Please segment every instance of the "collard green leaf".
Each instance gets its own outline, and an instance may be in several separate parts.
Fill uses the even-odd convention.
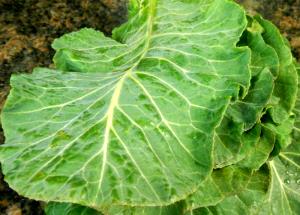
[[[239,43],[242,46],[248,46],[251,50],[251,85],[249,90],[244,98],[241,98],[230,105],[227,110],[226,114],[217,130],[215,137],[214,155],[215,163],[215,168],[219,168],[236,163],[244,158],[250,153],[249,150],[255,150],[251,147],[257,146],[260,138],[260,126],[253,128],[260,120],[265,111],[266,106],[271,107],[270,100],[272,97],[274,86],[274,81],[279,69],[279,61],[275,50],[264,41],[262,35],[263,29],[258,22],[249,17],[248,18],[249,22],[248,27],[245,31]]]
[[[279,154],[279,156],[275,158],[271,161],[269,163],[271,170],[272,180],[270,184],[268,197],[264,205],[261,207],[260,214],[273,214],[294,215],[300,213],[300,153],[299,140],[291,145],[285,150]]]
[[[246,94],[250,78],[248,67],[250,54],[248,48],[237,48],[236,44],[246,25],[245,12],[233,2],[224,0],[196,1],[165,0],[165,1],[146,0],[134,10],[128,23],[113,32],[114,41],[93,30],[85,29],[58,39],[53,46],[57,51],[55,62],[59,70],[37,69],[30,75],[13,76],[11,80],[12,89],[3,111],[2,121],[7,142],[0,149],[0,157],[6,181],[19,193],[33,199],[77,203],[101,210],[114,206],[159,206],[168,205],[184,198],[195,191],[212,171],[212,147],[215,128],[219,124],[232,97],[237,98],[241,86]]]
[[[181,201],[176,203],[175,203],[168,206],[156,207],[128,207],[124,206],[120,207],[111,207],[106,213],[106,214],[117,215],[182,215],[184,212],[185,205],[183,201]]]
[[[213,206],[199,208],[194,210],[187,211],[184,215],[211,215],[238,215],[243,214],[248,215],[257,214],[257,212],[264,201],[268,190],[270,175],[267,167],[263,166],[259,171],[254,172],[242,190],[235,190],[234,194],[228,196],[221,201],[217,204]]]
[[[106,72],[121,71],[133,65],[135,59],[129,62],[129,57],[133,56],[129,54],[131,53],[123,54],[129,51],[128,50],[129,45],[122,44],[110,38],[104,36],[103,32],[99,32],[92,29],[85,28],[79,31],[81,32],[75,32],[65,35],[60,38],[55,40],[52,46],[57,51],[55,55],[54,60],[55,64],[58,69],[69,71],[88,72]],[[122,54],[126,55],[126,59],[122,58]],[[133,50],[137,51],[136,49]]]
[[[266,68],[269,68],[272,73],[274,77],[277,77],[279,72],[279,58],[274,48],[266,43],[262,35],[263,34],[265,30],[258,22],[258,21],[248,16],[248,23],[249,21],[248,27],[245,32],[242,38],[241,39],[241,45],[245,45],[250,47],[252,51],[251,62],[251,73],[253,77],[258,75],[260,72]]]
[[[286,42],[286,41],[277,28],[270,22],[264,19],[259,16],[255,16],[255,18],[264,29],[263,37],[267,44],[268,44],[274,48],[278,55],[280,64],[278,77],[275,82],[274,95],[279,98],[279,105],[274,106],[270,111],[271,115],[273,119],[276,123],[281,123],[289,118],[294,106],[297,95],[297,86],[298,82],[297,73],[293,60],[293,57],[289,47]]]
[[[252,165],[256,165],[255,169],[259,168],[267,159],[271,151],[274,156],[291,143],[291,134],[294,122],[294,117],[291,110],[294,106],[297,89],[297,75],[289,46],[274,25],[258,16],[254,18],[248,17],[248,28],[244,33],[239,43],[242,46],[248,45],[251,49],[252,56],[251,61],[251,86],[245,98],[238,100],[229,106],[226,115],[217,131],[214,150],[215,166],[217,168],[236,163],[247,156],[244,162],[247,166]],[[265,143],[265,139],[258,136],[255,139],[255,132],[250,130],[250,135],[241,128],[244,126],[246,130],[257,124],[261,124],[266,129],[275,135],[275,145],[273,141]],[[264,136],[262,131],[261,136]],[[270,112],[271,117],[268,116]],[[261,157],[256,160],[255,158]]]
[[[276,157],[272,161],[268,162],[271,170],[272,179],[270,185],[269,190],[268,197],[264,205],[261,207],[260,214],[273,214],[292,215],[299,214],[300,210],[300,131],[299,127],[300,115],[300,91],[298,91],[298,95],[296,105],[293,111],[296,115],[295,120],[295,125],[292,137],[293,138],[293,142],[288,148],[283,151]]]
[[[225,117],[222,122],[220,127],[218,127],[215,135],[214,142],[214,156],[215,168],[222,168],[229,165],[236,163],[241,160],[244,159],[248,152],[253,149],[251,147],[255,146],[260,139],[261,130],[260,126],[255,127],[249,131],[245,132],[243,128],[243,123],[236,123],[232,120]]]
[[[86,28],[55,40],[53,47],[56,51],[54,59],[56,70],[37,68],[31,75],[16,75],[11,78],[12,89],[1,115],[6,141],[0,148],[0,159],[5,177],[10,186],[22,195],[35,199],[50,202],[46,208],[47,215],[58,214],[77,215],[96,214],[126,215],[239,214],[280,214],[287,215],[300,213],[300,110],[299,97],[295,108],[297,89],[297,72],[288,43],[275,26],[258,16],[247,19],[244,10],[232,1],[224,0],[130,0],[128,22],[113,31],[112,38],[105,37],[101,32]]]
[[[278,150],[281,150],[282,148],[286,148],[287,146],[291,144],[292,141],[291,134],[292,133],[294,124],[295,118],[292,114],[290,117],[283,121],[282,122],[281,124],[277,125],[273,123],[265,123],[265,126],[273,132],[276,136],[276,141],[278,148]]]
[[[200,186],[197,192],[193,194],[189,197],[183,201],[168,206],[162,207],[125,207],[127,206],[117,207],[115,206],[103,211],[105,214],[120,215],[181,215],[187,213],[187,211],[194,211],[198,208],[203,207],[213,206],[222,201],[230,196],[235,195],[243,191],[247,187],[252,176],[251,170],[232,166],[221,169],[214,170],[211,177]],[[59,209],[64,208],[64,206],[58,203],[50,204],[52,211],[55,209],[55,205],[58,205]],[[84,207],[80,207],[81,211]],[[78,207],[75,204],[74,207]],[[58,209],[54,210],[57,211]]]
[[[243,123],[243,130],[249,130],[258,122],[262,115],[264,109],[268,103],[271,97],[273,91],[274,85],[274,77],[268,68],[264,68],[257,76],[252,76],[252,86],[248,92],[247,96],[242,100],[238,101],[231,105],[228,109],[228,114],[233,118],[235,122]]]
[[[277,77],[279,68],[279,60],[276,51],[269,45],[265,42],[262,35],[264,31],[263,27],[255,20],[248,16],[248,27],[245,31],[240,41],[240,45],[247,46],[251,49],[251,62],[250,66],[251,70],[251,86],[245,98],[239,100],[233,104],[228,108],[228,114],[233,118],[235,122],[240,122],[244,123],[245,130],[251,129],[255,124],[259,122],[260,118],[262,117],[262,113],[269,101],[273,92],[274,86],[274,81]]]
[[[116,215],[182,215],[184,212],[184,206],[183,202],[180,202],[169,206],[159,207],[138,207],[120,206],[116,206],[109,208],[105,209],[103,214]],[[75,204],[67,203],[50,202],[46,206],[45,211],[46,215],[102,215],[102,213],[88,207]]]
[[[276,139],[276,135],[271,130],[266,127],[263,126],[260,134],[259,141],[256,142],[255,145],[249,145],[248,147],[244,147],[242,148],[247,148],[241,153],[246,155],[244,159],[237,164],[243,167],[255,170],[257,170],[268,160],[271,153],[274,147]]]
[[[234,165],[220,169],[214,170],[210,178],[202,184],[196,192],[190,196],[185,200],[186,204],[186,211],[192,211],[198,208],[203,207],[212,206],[217,204],[222,201],[229,196],[234,195],[244,190],[252,176],[252,171],[248,169],[244,169]]]
[[[75,204],[68,203],[64,203],[52,202],[46,205],[45,211],[46,215],[102,215],[101,213],[93,209],[83,206]]]

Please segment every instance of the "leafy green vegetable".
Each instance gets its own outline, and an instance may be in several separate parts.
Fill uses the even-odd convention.
[[[186,200],[187,205],[186,210],[190,211],[198,208],[203,207],[214,205],[219,202],[223,200],[228,196],[234,195],[244,190],[252,176],[252,172],[248,170],[230,166],[221,169],[215,170],[209,179],[200,186],[197,192],[192,195],[188,198]]]
[[[298,214],[300,210],[300,143],[300,123],[300,92],[299,90],[295,109],[296,119],[293,135],[292,134],[293,141],[291,145],[286,149],[279,153],[279,155],[271,161],[267,162],[271,170],[271,181],[267,198],[261,210],[260,214]],[[298,75],[300,72],[300,66],[298,71]]]
[[[267,163],[270,165],[272,180],[270,184],[269,191],[265,204],[262,208],[261,214],[297,214],[300,210],[300,179],[299,175],[300,169],[300,164],[299,153],[300,149],[299,142],[296,142],[282,152],[273,160]]]
[[[48,215],[56,215],[60,214],[65,215],[101,215],[101,213],[93,209],[79,205],[68,203],[57,203],[53,202],[46,205],[48,206],[45,209],[45,213]]]
[[[129,21],[113,31],[112,38],[106,37],[98,31],[86,28],[63,36],[53,42],[53,47],[56,51],[54,59],[56,69],[36,68],[31,75],[16,75],[11,78],[11,91],[1,115],[6,141],[0,148],[0,158],[5,179],[11,187],[21,194],[30,198],[49,202],[45,209],[47,215],[61,214],[72,215],[101,214],[124,215],[250,214],[300,214],[300,146],[300,96],[298,92],[298,77],[295,63],[288,44],[274,25],[259,16],[247,17],[244,10],[234,2],[227,0],[129,0]]]
[[[268,168],[264,167],[253,174],[247,184],[245,185],[244,190],[240,191],[236,191],[236,193],[231,195],[215,205],[207,207],[202,207],[193,211],[187,212],[186,214],[202,215],[207,214],[257,214],[262,201],[263,201],[268,189],[269,175]]]

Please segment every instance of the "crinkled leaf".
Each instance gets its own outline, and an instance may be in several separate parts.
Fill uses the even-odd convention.
[[[271,170],[272,179],[270,184],[268,197],[265,203],[261,208],[260,214],[275,214],[290,215],[299,214],[300,210],[300,143],[300,128],[299,124],[300,120],[300,92],[299,90],[296,105],[294,111],[296,115],[294,131],[292,136],[293,142],[288,148],[283,151],[276,157],[272,161],[268,162]]]
[[[249,130],[252,127],[258,122],[262,115],[263,110],[268,103],[271,97],[273,91],[274,85],[273,80],[274,82],[274,77],[268,68],[263,69],[257,76],[252,76],[252,86],[248,92],[247,96],[242,100],[235,103],[228,108],[228,114],[237,122],[243,123],[245,130]]]
[[[274,106],[270,111],[271,115],[273,119],[276,123],[280,123],[287,120],[289,118],[294,106],[297,95],[297,85],[298,81],[297,74],[293,60],[292,54],[290,48],[287,44],[285,39],[280,33],[278,29],[270,22],[264,19],[259,16],[255,16],[255,20],[257,20],[264,30],[263,37],[267,44],[268,44],[274,48],[278,55],[280,64],[278,77],[275,82],[274,95],[279,98],[279,105]]]
[[[201,207],[205,207],[215,205],[223,200],[227,197],[238,193],[244,190],[248,183],[250,179],[252,174],[251,170],[247,169],[240,168],[234,165],[220,169],[214,170],[210,178],[201,185],[197,191],[186,199],[186,210],[191,211]]]
[[[285,150],[279,154],[279,156],[275,158],[271,161],[269,163],[271,170],[272,179],[270,184],[268,197],[266,202],[261,208],[260,214],[274,214],[291,215],[298,214],[300,210],[300,149],[299,140],[291,145]]]
[[[185,215],[216,215],[241,215],[239,214],[248,215],[257,214],[258,209],[262,204],[265,199],[268,190],[269,180],[270,175],[267,167],[263,166],[259,171],[253,173],[248,182],[243,188],[242,190],[237,190],[231,195],[225,198],[220,202],[214,206],[205,207],[199,208],[191,211],[187,211]]]
[[[233,2],[221,0],[202,1],[143,1],[138,11],[132,12],[130,21],[118,29],[113,34],[116,41],[106,38],[100,33],[87,29],[65,36],[55,41],[54,48],[58,51],[55,58],[56,66],[62,70],[69,70],[74,72],[63,72],[58,70],[38,69],[31,75],[13,76],[11,80],[12,89],[3,111],[2,121],[7,142],[0,149],[0,157],[6,181],[19,193],[34,199],[77,203],[101,210],[113,205],[144,206],[160,206],[169,204],[182,199],[195,191],[212,171],[212,150],[214,129],[220,122],[231,98],[237,96],[241,85],[246,93],[250,78],[248,67],[250,54],[248,48],[236,48],[235,44],[246,26],[245,12]]]
[[[249,169],[258,170],[268,159],[272,151],[275,144],[276,139],[276,135],[273,132],[273,131],[263,126],[262,130],[260,134],[260,138],[259,141],[255,142],[255,145],[249,145],[247,149],[242,153],[246,155],[244,159],[243,160],[239,162],[239,165]]]
[[[248,130],[254,126],[258,122],[262,115],[263,109],[265,108],[269,101],[273,92],[274,85],[274,81],[278,74],[279,66],[279,60],[275,50],[269,45],[264,41],[262,34],[264,30],[262,26],[255,20],[249,17],[248,18],[248,27],[243,34],[242,39],[241,37],[240,45],[247,46],[251,49],[251,62],[250,66],[251,70],[251,87],[247,94],[245,98],[239,100],[233,104],[228,108],[228,113],[236,122],[240,122],[244,123],[245,130]]]
[[[236,163],[244,158],[247,154],[252,148],[251,147],[255,146],[259,140],[261,131],[260,127],[258,126],[250,130],[251,131],[244,132],[243,125],[242,123],[236,123],[232,120],[225,117],[222,122],[220,127],[218,127],[215,135],[214,142],[215,143],[214,148],[214,156],[215,168],[220,168]]]
[[[279,151],[283,148],[287,148],[286,147],[291,144],[292,140],[291,135],[293,129],[295,118],[292,114],[290,117],[283,121],[282,122],[281,124],[277,125],[273,123],[268,123],[270,122],[265,123],[265,126],[273,132],[276,136],[276,141],[278,149],[275,149]]]
[[[254,18],[248,17],[249,24],[240,41],[240,45],[244,46],[248,45],[251,49],[252,56],[251,61],[251,86],[245,98],[241,99],[229,106],[226,115],[217,131],[215,142],[214,154],[215,160],[215,167],[219,168],[228,165],[235,163],[246,157],[247,166],[254,164],[256,170],[263,164],[271,150],[273,155],[277,154],[291,143],[291,134],[294,122],[294,117],[291,110],[294,106],[297,89],[297,76],[290,49],[284,38],[280,34],[278,30],[274,25],[258,16]],[[247,129],[260,122],[276,136],[275,145],[275,149],[272,141],[264,144],[265,139],[257,141],[258,137],[255,138],[255,132],[251,131],[250,135],[242,130],[243,125],[247,131]],[[267,116],[271,113],[271,118]],[[261,158],[256,160],[257,156]]]
[[[248,23],[249,21],[248,27],[243,36],[241,39],[241,45],[245,45],[250,47],[252,51],[251,62],[250,69],[251,67],[251,72],[252,76],[257,76],[263,69],[268,68],[269,68],[275,78],[276,77],[278,76],[279,68],[279,59],[277,54],[274,48],[273,48],[265,42],[263,37],[262,35],[265,31],[263,27],[259,24],[257,20],[253,19],[252,17],[248,17]]]
[[[271,106],[270,101],[273,92],[274,84],[274,80],[278,72],[279,66],[279,61],[275,50],[270,46],[264,42],[262,35],[262,27],[254,19],[253,22],[250,22],[240,41],[239,45],[251,47],[251,86],[246,96],[230,105],[221,124],[217,129],[215,137],[214,155],[215,161],[215,168],[223,167],[237,162],[244,158],[252,148],[251,147],[256,146],[259,141],[260,135],[260,131],[258,127],[251,129],[260,119],[264,113],[267,105]],[[249,16],[248,20],[253,21]],[[249,130],[246,133],[245,130]]]

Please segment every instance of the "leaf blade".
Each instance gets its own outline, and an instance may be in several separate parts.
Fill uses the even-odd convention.
[[[65,54],[57,55],[66,64],[60,65],[67,72],[38,69],[32,75],[15,76],[12,80],[13,89],[6,104],[2,119],[7,138],[6,143],[0,150],[0,157],[7,180],[14,189],[26,196],[36,199],[77,203],[102,210],[110,205],[151,206],[164,206],[180,200],[196,190],[199,185],[212,171],[212,140],[214,130],[223,116],[231,97],[238,95],[239,87],[248,88],[250,76],[248,66],[250,55],[248,48],[236,48],[235,44],[246,25],[245,13],[232,2],[216,0],[211,2],[201,1],[197,2],[167,1],[159,2],[156,6],[155,1],[144,1],[146,5],[140,18],[138,13],[134,19],[146,18],[146,22],[143,40],[125,56],[131,59],[115,66],[119,72],[97,70],[97,62],[90,61],[92,56],[86,56],[85,51],[75,46],[77,59],[72,59],[72,48],[60,46],[58,51]],[[140,36],[139,30],[130,24],[118,31],[124,36],[123,40],[129,43]],[[171,14],[175,11],[179,12],[174,18],[179,27],[171,30],[165,22],[166,18],[153,18],[162,15]],[[236,19],[228,19],[220,10],[232,11]],[[189,20],[192,15],[197,26],[193,32],[189,32],[191,24]],[[227,38],[226,42],[215,48],[221,42],[215,39],[221,34]],[[129,26],[134,31],[127,33],[123,31]],[[164,50],[158,50],[157,44],[163,45]],[[190,44],[181,43],[188,37]],[[201,38],[204,43],[205,51],[199,42]],[[30,181],[29,186],[24,186],[24,181]],[[19,168],[22,162],[29,166]],[[83,34],[91,31],[83,29]],[[173,4],[177,7],[165,7]],[[210,16],[218,13],[222,16]],[[83,62],[87,58],[90,64]],[[212,22],[217,26],[211,28]],[[46,76],[50,81],[43,80]],[[209,14],[204,8],[209,8]],[[218,25],[221,20],[224,25]]]

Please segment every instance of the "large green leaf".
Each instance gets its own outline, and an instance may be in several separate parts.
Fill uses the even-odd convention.
[[[162,207],[125,207],[127,206],[118,207],[114,206],[103,211],[104,214],[121,215],[181,215],[186,213],[186,211],[192,211],[198,208],[203,207],[211,206],[223,201],[223,200],[229,196],[235,195],[243,191],[247,187],[252,176],[251,170],[232,166],[221,169],[215,170],[210,177],[199,187],[198,191],[190,196],[183,201],[168,206]],[[67,208],[71,207],[74,214],[81,211],[86,207],[80,207],[74,204],[73,207],[69,204],[61,203],[49,203],[47,209],[48,213],[53,212]]]
[[[87,29],[65,36],[55,42],[54,47],[57,51],[55,59],[57,69],[74,71],[72,72],[44,69],[36,69],[33,74],[13,76],[11,80],[12,89],[3,111],[2,121],[7,142],[0,149],[0,159],[6,180],[12,188],[21,194],[34,199],[77,203],[101,210],[111,206],[163,206],[180,200],[193,193],[212,171],[212,147],[215,128],[219,124],[232,97],[237,98],[241,86],[245,94],[249,86],[250,76],[248,68],[250,53],[247,48],[237,48],[236,44],[246,25],[246,18],[243,10],[232,2],[221,0],[199,1],[167,0],[163,1],[145,0],[142,4],[133,8],[129,22],[114,32],[114,41],[93,30]]]

